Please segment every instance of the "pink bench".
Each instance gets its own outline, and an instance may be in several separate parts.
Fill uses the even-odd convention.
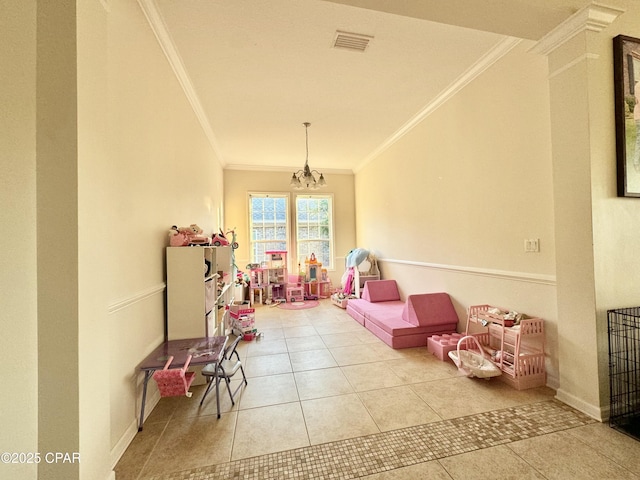
[[[426,346],[429,336],[456,332],[458,318],[448,293],[429,293],[409,295],[405,302],[401,301],[398,289],[395,280],[372,280],[365,283],[362,299],[348,299],[346,310],[348,314],[390,346],[397,349],[404,348]]]

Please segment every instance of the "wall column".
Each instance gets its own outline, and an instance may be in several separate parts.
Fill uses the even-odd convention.
[[[591,165],[594,145],[590,118],[594,84],[590,80],[592,71],[599,62],[599,56],[590,51],[590,46],[601,31],[618,17],[623,11],[593,4],[579,11],[543,38],[533,50],[548,57],[549,75],[554,195],[558,321],[559,383],[557,398],[598,419],[602,419],[598,348],[593,221],[592,216],[592,174]]]
[[[78,313],[79,287],[78,283],[77,124],[76,12],[76,1],[62,0],[54,2],[39,0],[37,4],[36,142],[37,220],[38,352],[38,449],[43,455],[47,452],[79,453],[79,408]],[[38,478],[69,480],[79,478],[79,462],[63,463],[42,461],[38,466]]]

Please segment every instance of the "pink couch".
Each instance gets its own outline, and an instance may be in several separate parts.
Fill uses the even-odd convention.
[[[348,314],[390,346],[397,349],[404,348],[426,346],[428,336],[456,332],[458,318],[448,293],[429,293],[409,295],[405,302],[401,301],[398,289],[395,280],[372,280],[365,283],[362,299],[348,299],[346,310]]]

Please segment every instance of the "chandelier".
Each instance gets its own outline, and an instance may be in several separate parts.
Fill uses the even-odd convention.
[[[311,189],[315,189],[326,186],[326,182],[322,173],[315,170],[311,170],[308,165],[308,128],[310,125],[309,121],[302,124],[305,126],[306,144],[306,155],[304,167],[293,174],[290,183],[295,189],[302,189],[306,188]],[[320,176],[317,180],[314,174]]]

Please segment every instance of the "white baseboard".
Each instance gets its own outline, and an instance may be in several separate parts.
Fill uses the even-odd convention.
[[[550,375],[548,371],[547,373],[546,386],[556,391],[558,391],[560,383],[559,384],[559,380],[556,376]]]
[[[603,410],[599,407],[588,403],[561,389],[556,390],[556,398],[560,401],[578,410],[596,420],[601,422],[608,417],[608,412],[605,417]]]
[[[110,453],[112,469],[114,468],[138,432],[139,419],[136,417],[130,424],[124,433],[120,438]],[[156,390],[153,394],[148,397],[145,407],[145,420],[146,420],[160,400],[160,396],[159,391]],[[114,474],[113,480],[115,480],[115,472]]]

